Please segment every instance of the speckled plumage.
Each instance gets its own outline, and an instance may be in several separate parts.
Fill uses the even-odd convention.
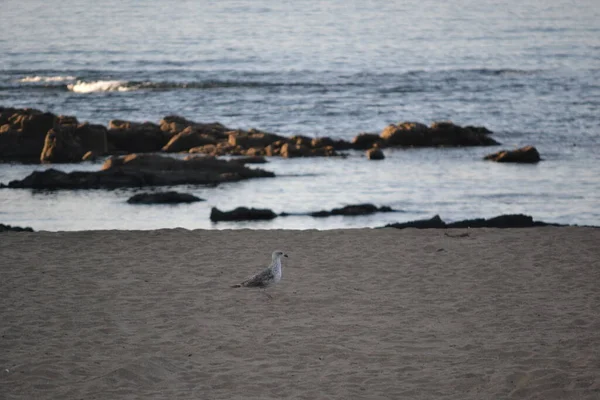
[[[288,256],[281,251],[274,251],[272,254],[272,261],[269,267],[257,274],[239,284],[234,285],[231,287],[254,287],[265,288],[280,281],[282,277],[282,266],[281,257],[286,257]]]

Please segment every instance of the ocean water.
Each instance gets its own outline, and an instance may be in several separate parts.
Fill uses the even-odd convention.
[[[232,128],[255,128],[286,135],[328,136],[349,139],[361,132],[380,132],[387,124],[407,120],[429,123],[448,119],[458,124],[487,126],[503,146],[484,148],[386,150],[386,161],[368,162],[360,152],[349,152],[347,159],[273,159],[262,167],[274,171],[279,178],[248,181],[211,188],[196,186],[175,188],[206,198],[207,202],[176,206],[130,206],[124,201],[137,190],[36,192],[28,190],[0,190],[0,222],[47,230],[189,228],[310,228],[371,227],[439,214],[447,221],[506,213],[525,213],[547,222],[600,225],[600,2],[594,0],[506,1],[356,1],[346,0],[286,2],[271,1],[121,1],[85,2],[69,0],[50,5],[46,1],[3,1],[0,35],[0,106],[33,107],[105,125],[112,119],[158,122],[164,115],[177,114],[201,122],[218,121]],[[327,209],[360,202],[391,206],[399,212],[355,218],[284,217],[270,222],[211,224],[208,218],[212,205],[226,210],[237,206],[268,207],[276,211],[301,212]],[[480,160],[487,152],[529,144],[535,145],[545,160],[537,165],[501,165]],[[0,182],[21,178],[42,166],[0,164]],[[100,164],[60,165],[63,170],[98,169]]]

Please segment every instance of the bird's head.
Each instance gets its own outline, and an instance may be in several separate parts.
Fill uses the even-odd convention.
[[[283,251],[277,250],[272,253],[272,259],[274,260],[278,259],[282,257],[289,257]]]

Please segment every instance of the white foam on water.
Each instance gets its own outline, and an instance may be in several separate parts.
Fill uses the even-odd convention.
[[[87,82],[83,81],[77,81],[76,83],[67,85],[68,90],[78,93],[107,92],[108,91],[128,91],[132,89],[132,88],[126,86],[128,82],[115,80],[107,81],[100,80],[100,81]]]
[[[19,82],[29,83],[44,82],[56,82],[71,81],[76,79],[76,77],[72,76],[27,76],[19,80]]]

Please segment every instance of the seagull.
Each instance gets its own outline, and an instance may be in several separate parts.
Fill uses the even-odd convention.
[[[233,288],[246,287],[258,287],[264,289],[269,286],[278,283],[282,277],[282,264],[281,257],[289,257],[284,252],[277,250],[272,253],[272,261],[269,267],[245,281],[239,284],[230,286]],[[265,292],[268,297],[272,298],[270,295]]]

